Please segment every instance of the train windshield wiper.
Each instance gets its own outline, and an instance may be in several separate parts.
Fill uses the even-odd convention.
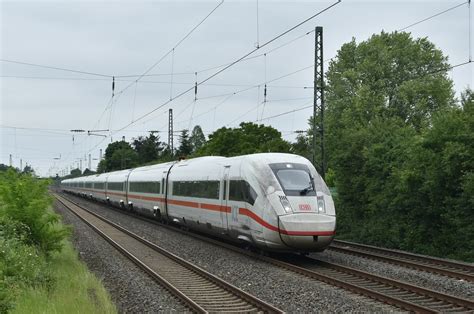
[[[305,195],[310,191],[314,190],[314,188],[311,182],[309,186],[305,188],[300,191],[300,195]]]

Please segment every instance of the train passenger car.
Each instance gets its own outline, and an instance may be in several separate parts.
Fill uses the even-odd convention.
[[[165,200],[166,182],[170,167],[172,167],[173,163],[165,163],[151,166],[137,168],[131,171],[128,180],[128,205],[130,209],[144,215],[154,217],[160,220],[165,212]]]
[[[128,170],[117,171],[109,173],[106,179],[106,201],[111,204],[117,206],[124,207],[128,204],[127,197],[127,187],[128,177],[132,170],[128,169]]]
[[[120,171],[100,175],[106,178],[106,191],[105,196],[109,203],[122,206],[143,214],[218,236],[249,244],[265,250],[276,251],[295,251],[304,252],[324,250],[331,242],[335,233],[336,218],[333,200],[325,183],[308,160],[297,155],[273,153],[263,153],[229,158],[221,157],[205,157]],[[62,184],[65,191],[81,191],[81,186],[94,181],[88,177],[66,180]]]
[[[91,183],[91,188],[87,191],[89,196],[91,199],[105,201],[106,199],[106,182],[108,174],[98,174],[100,175],[95,175],[86,177]]]

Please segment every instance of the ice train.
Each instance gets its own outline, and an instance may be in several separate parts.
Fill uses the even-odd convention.
[[[326,184],[311,163],[306,159],[297,155],[277,153],[263,153],[228,158],[212,156],[159,164],[131,169],[65,180],[61,181],[61,188],[65,191],[108,203],[171,223],[181,225],[190,229],[245,243],[260,249],[269,251],[298,252],[322,251],[330,244],[335,234],[336,220],[334,203]]]

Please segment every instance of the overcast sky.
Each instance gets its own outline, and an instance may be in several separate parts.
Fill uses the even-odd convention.
[[[344,1],[312,20],[251,55],[263,55],[235,65],[199,87],[195,103],[193,91],[175,99],[141,120],[136,120],[194,85],[195,80],[202,81],[220,68],[209,69],[235,60],[301,21],[334,3],[329,1],[258,1],[258,16],[257,1],[232,1],[226,0],[190,36],[148,73],[155,76],[147,76],[134,83],[137,77],[116,78],[115,95],[111,103],[112,76],[139,75],[145,72],[218,5],[217,1],[1,1],[1,59],[38,64],[100,74],[94,75],[62,71],[0,61],[1,83],[0,131],[1,163],[8,164],[12,153],[14,166],[31,164],[39,175],[53,175],[82,161],[83,169],[87,167],[87,154],[92,154],[92,169],[96,168],[100,147],[105,151],[107,144],[124,136],[128,140],[153,130],[159,130],[162,141],[167,141],[168,108],[174,109],[175,131],[201,125],[206,135],[223,126],[235,127],[242,121],[259,121],[279,129],[287,141],[295,138],[294,130],[307,129],[307,119],[312,113],[312,108],[270,119],[264,118],[311,105],[313,91],[303,87],[313,85],[314,33],[303,35],[317,26],[324,26],[324,59],[334,57],[341,45],[355,37],[358,43],[383,30],[391,33],[464,1]],[[452,65],[469,60],[469,10],[466,4],[408,29],[414,37],[426,37],[447,55]],[[468,86],[473,86],[473,63],[452,70],[449,74],[454,81],[457,95]],[[110,129],[106,137],[74,134],[71,129],[95,130]],[[267,81],[267,104],[263,105],[263,86]],[[269,81],[298,70],[302,71],[278,80]],[[299,38],[278,50],[269,50]]]

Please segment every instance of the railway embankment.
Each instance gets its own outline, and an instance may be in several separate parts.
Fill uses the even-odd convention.
[[[115,313],[116,309],[109,296],[99,279],[95,277],[79,259],[78,255],[68,237],[69,228],[60,222],[59,217],[50,210],[52,201],[47,189],[50,182],[33,177],[28,174],[22,174],[12,170],[5,172],[0,172],[0,313],[70,313],[75,312],[98,313]]]

